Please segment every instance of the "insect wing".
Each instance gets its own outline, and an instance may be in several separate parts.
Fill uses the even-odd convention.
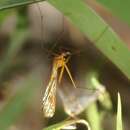
[[[74,117],[82,112],[88,105],[96,100],[102,92],[99,90],[90,90],[79,88],[73,88],[71,91],[71,88],[64,87],[64,89],[58,89],[58,92],[62,100],[64,108],[66,113],[71,116]]]
[[[57,70],[53,70],[53,71],[50,82],[49,83],[46,89],[45,94],[43,98],[42,107],[43,112],[45,117],[49,117],[47,118],[53,117],[54,113],[55,113],[56,99],[56,93],[57,79]]]

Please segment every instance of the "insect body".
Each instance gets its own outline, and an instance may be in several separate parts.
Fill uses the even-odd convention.
[[[76,87],[76,86],[71,74],[67,65],[68,60],[69,62],[70,57],[70,53],[68,52],[64,53],[63,53],[60,55],[55,56],[53,62],[52,71],[51,75],[50,80],[46,88],[45,93],[43,99],[42,106],[43,112],[45,117],[49,118],[53,117],[54,113],[55,113],[56,101],[56,87],[60,84],[63,74],[64,70],[66,70],[72,83],[74,87],[74,89],[72,90],[66,86],[64,90],[65,91],[61,91],[62,87],[60,90],[59,88],[59,93],[61,98],[63,102],[64,108],[66,112],[69,116],[73,117],[81,113],[88,105],[89,104],[97,99],[104,91],[104,88],[102,91],[100,90],[95,91],[82,89]],[[72,92],[73,90],[73,94]]]
[[[68,52],[66,52],[55,56],[53,62],[51,76],[48,84],[46,88],[45,93],[43,97],[42,104],[42,109],[45,117],[49,117],[47,118],[53,117],[54,113],[55,113],[56,99],[56,89],[57,85],[59,85],[61,81],[63,74],[64,70],[66,70],[68,74],[73,86],[76,88],[75,82],[74,82],[68,67],[67,66],[67,62],[68,62],[70,58],[70,53]],[[77,115],[83,111],[88,104],[97,99],[98,95],[100,95],[100,91],[94,91],[96,92],[91,91],[91,92],[79,89],[74,89],[72,94],[72,90],[71,92],[69,87],[65,94],[64,91],[60,91],[61,98],[63,99],[63,102],[65,110],[68,115],[73,116]],[[43,18],[42,11],[40,8],[39,4],[38,3],[38,7],[41,17],[41,23],[43,23]],[[62,20],[63,26],[62,33],[59,34],[63,34],[64,30],[64,15],[63,17],[63,22]],[[58,43],[58,42],[61,38],[62,35],[59,36],[61,37],[56,38],[56,42],[54,43]],[[41,24],[42,32],[41,30],[42,37],[43,39],[43,24]],[[106,28],[103,32],[100,37],[104,34],[103,33],[108,29]],[[99,37],[98,39],[94,41],[98,41]],[[56,45],[51,48],[53,48],[57,45],[55,44]],[[41,40],[44,41],[44,39]],[[46,50],[45,50],[45,51],[49,52]]]
[[[69,76],[74,87],[76,87],[75,83],[74,82],[70,72],[66,64],[67,64],[68,61],[70,57],[70,53],[68,52],[64,53],[63,53],[60,55],[55,57],[53,63],[52,71],[51,75],[50,80],[45,91],[45,93],[43,99],[42,106],[43,112],[45,117],[49,117],[48,118],[53,116],[55,112],[56,100],[56,88],[59,83],[60,85],[61,80],[63,75],[64,69],[66,70]],[[60,73],[57,72],[61,71],[60,72]]]

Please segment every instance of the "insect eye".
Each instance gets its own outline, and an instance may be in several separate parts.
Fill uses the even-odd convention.
[[[72,54],[69,52],[65,52],[64,55],[65,59],[66,58]]]
[[[72,54],[70,52],[66,52],[66,55],[69,56]]]

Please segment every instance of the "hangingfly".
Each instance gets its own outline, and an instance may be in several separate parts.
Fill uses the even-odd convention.
[[[56,56],[55,55],[53,62],[52,71],[51,75],[50,80],[46,88],[44,96],[42,102],[42,109],[45,117],[49,117],[48,118],[53,116],[55,112],[56,100],[56,88],[58,84],[60,84],[63,74],[64,70],[66,70],[74,87],[76,88],[76,86],[74,82],[70,72],[67,66],[67,63],[70,57],[70,53],[68,52],[64,53],[60,54],[62,55]],[[59,75],[58,73],[59,71]]]
[[[65,91],[61,91],[64,89],[59,89],[59,93],[63,102],[64,108],[66,112],[69,116],[73,117],[76,115],[77,115],[83,111],[88,104],[97,99],[97,98],[101,93],[101,91],[90,91],[77,88],[69,70],[68,66],[67,68],[67,63],[69,60],[71,55],[74,55],[69,52],[64,52],[59,55],[55,55],[54,57],[50,79],[48,84],[46,87],[45,93],[42,100],[42,108],[44,116],[48,118],[53,117],[54,113],[55,113],[56,101],[56,87],[60,84],[63,74],[63,73],[65,69],[67,73],[75,89],[73,90],[71,91],[70,88],[65,87],[66,89]],[[54,49],[55,48],[58,42],[61,38],[61,37],[64,32],[64,16],[61,14],[63,18],[62,22],[63,27],[60,33],[60,37],[56,38],[55,44],[50,48]],[[44,31],[43,33],[44,28],[42,22],[43,24],[43,16],[41,8],[40,10],[40,6],[38,3],[38,7],[41,18],[41,29],[42,41],[44,41],[43,37]],[[43,48],[46,52],[50,52],[49,51]],[[104,31],[105,32],[107,29],[104,30]],[[102,32],[101,37],[103,34]],[[97,41],[99,39],[98,37]],[[72,92],[73,91],[73,94]]]
[[[81,88],[77,88],[67,65],[68,60],[69,61],[71,54],[70,52],[66,52],[59,55],[55,56],[53,62],[52,71],[50,79],[45,91],[42,102],[42,107],[43,113],[45,117],[49,118],[53,117],[54,113],[55,113],[56,101],[56,87],[60,84],[63,74],[64,70],[66,70],[67,74],[68,74],[74,88],[69,88],[66,86],[63,88],[59,88],[58,91],[63,103],[65,111],[69,116],[74,117],[82,112],[90,103],[94,101],[103,93],[104,93],[104,87],[100,86],[100,89],[94,90],[89,90]]]

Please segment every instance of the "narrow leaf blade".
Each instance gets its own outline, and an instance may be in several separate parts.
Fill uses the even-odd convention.
[[[123,130],[122,119],[122,112],[121,99],[119,92],[118,94],[118,98],[117,111],[117,119],[116,126],[116,130]]]

